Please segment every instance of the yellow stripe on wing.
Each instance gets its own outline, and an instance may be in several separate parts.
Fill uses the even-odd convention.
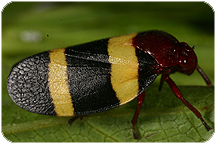
[[[50,62],[49,65],[49,81],[48,79],[49,84],[49,88],[51,97],[53,101],[52,101],[55,107],[55,111],[58,116],[73,116],[74,114],[74,110],[72,101],[71,96],[69,90],[68,82],[67,69],[67,65],[66,58],[64,52],[65,52],[65,48],[61,48],[63,49],[58,49],[49,51]]]

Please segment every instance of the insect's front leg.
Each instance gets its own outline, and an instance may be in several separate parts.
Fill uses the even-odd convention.
[[[139,137],[136,132],[135,128],[136,122],[137,124],[137,120],[140,110],[140,109],[143,103],[145,96],[145,92],[143,92],[143,93],[139,95],[137,102],[137,106],[136,110],[134,114],[134,116],[132,120],[133,129],[133,133],[134,139],[138,139]]]
[[[200,67],[197,65],[197,69],[198,71],[201,75],[205,81],[208,86],[211,87],[212,85],[210,80]]]
[[[194,114],[196,114],[196,116],[200,119],[207,130],[207,131],[211,130],[211,127],[206,123],[202,117],[202,116],[198,110],[192,106],[189,102],[184,99],[182,94],[176,85],[170,77],[167,77],[165,80],[169,85],[172,90],[178,99],[179,99],[192,111],[193,111]]]

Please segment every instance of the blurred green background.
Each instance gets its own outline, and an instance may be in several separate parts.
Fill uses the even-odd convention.
[[[41,3],[25,2],[13,2],[5,7],[2,13],[2,105],[3,113],[5,112],[8,105],[12,104],[12,100],[8,97],[6,85],[7,77],[13,65],[24,58],[37,53],[48,50],[70,46],[109,37],[117,36],[126,34],[154,29],[157,29],[165,31],[173,35],[181,42],[186,42],[191,46],[195,45],[195,51],[197,55],[199,65],[213,82],[214,78],[214,14],[212,8],[208,5],[202,2],[100,2],[102,3],[94,2],[90,3],[85,2],[59,3],[49,3],[45,2]],[[178,73],[171,75],[171,78],[175,81],[177,85],[205,85],[204,81],[197,71],[189,77],[186,75]],[[158,78],[153,84],[153,86],[158,87]],[[8,123],[2,115],[3,123],[4,126]]]

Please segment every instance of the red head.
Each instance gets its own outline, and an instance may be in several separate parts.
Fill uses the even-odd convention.
[[[197,66],[197,57],[193,49],[189,46],[188,45],[188,44],[184,42],[180,42],[182,43],[179,43],[180,47],[179,62],[178,68],[177,68],[179,72],[184,73],[188,75],[192,74],[196,68]]]
[[[176,38],[169,34],[165,32],[157,30],[150,30],[152,31],[148,31],[141,33],[139,33],[133,40],[133,44],[136,48],[140,49],[153,56],[158,63],[161,68],[166,71],[169,69],[171,73],[178,71],[189,75],[193,73],[197,66],[197,59],[196,55],[191,47],[189,47],[187,43],[183,42],[179,42]]]

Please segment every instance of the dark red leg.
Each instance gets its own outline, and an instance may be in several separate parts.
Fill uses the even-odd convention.
[[[190,110],[194,112],[199,119],[200,119],[207,130],[207,131],[211,130],[211,127],[209,126],[208,125],[203,119],[202,116],[197,109],[196,109],[188,102],[184,99],[182,94],[178,88],[175,84],[170,77],[167,77],[165,80],[169,85],[176,96],[176,97],[182,101]]]
[[[134,114],[134,116],[132,120],[133,130],[134,139],[138,139],[139,137],[136,132],[135,128],[136,122],[137,124],[137,120],[140,110],[140,109],[143,103],[145,96],[145,92],[143,92],[143,93],[139,95],[137,102],[137,106],[136,110]]]
[[[197,64],[197,69],[198,71],[201,75],[205,81],[206,83],[209,87],[212,86],[211,81],[209,79],[199,66]]]
[[[159,87],[159,91],[161,91],[163,84],[167,76],[168,78],[169,74],[169,71],[166,71],[161,74],[161,76],[162,74]]]
[[[84,116],[76,116],[72,118],[67,122],[71,125],[76,119],[80,118],[81,121]]]

